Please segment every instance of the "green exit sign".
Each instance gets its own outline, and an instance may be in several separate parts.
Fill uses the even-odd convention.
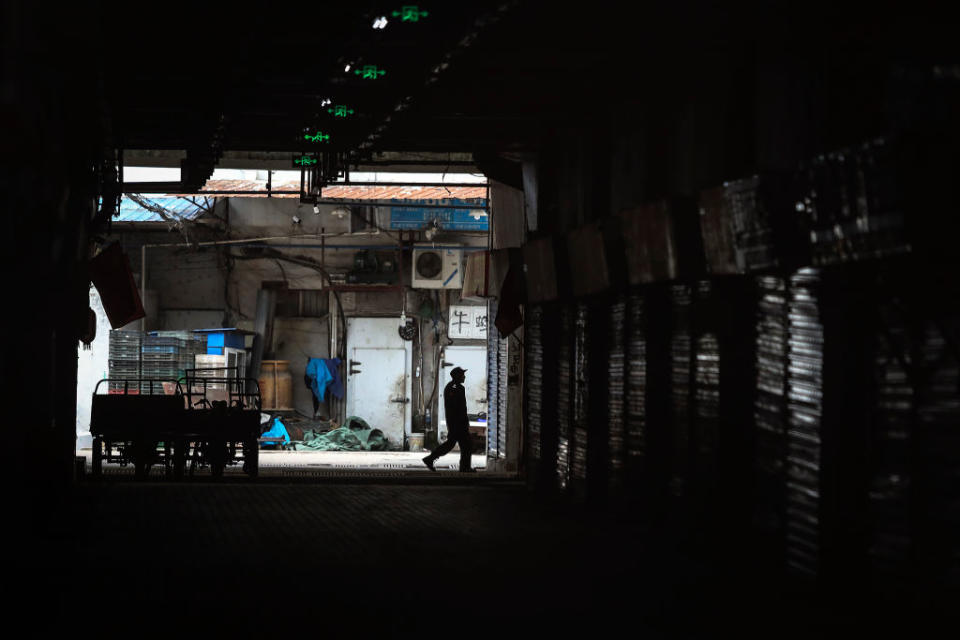
[[[319,131],[314,134],[304,133],[304,140],[315,143],[324,143],[329,142],[330,137],[329,134],[324,134]]]
[[[360,68],[355,70],[354,74],[364,79],[370,79],[375,80],[385,75],[386,71],[377,67],[376,65],[365,65]]]
[[[428,17],[428,12],[424,10],[420,10],[417,5],[404,5],[399,11],[395,10],[392,12],[392,16],[401,18],[401,22],[417,22],[422,18]]]
[[[299,168],[310,167],[318,164],[318,159],[307,155],[300,155],[298,156],[294,156],[292,163],[294,168]]]
[[[328,114],[332,114],[336,117],[343,117],[345,118],[355,113],[354,109],[349,108],[345,105],[336,105],[327,109]]]

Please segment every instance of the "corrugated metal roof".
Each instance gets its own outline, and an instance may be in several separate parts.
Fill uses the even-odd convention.
[[[203,209],[192,201],[186,198],[171,196],[143,198],[144,200],[161,207],[180,218],[188,220],[194,220],[203,214]],[[124,196],[121,200],[119,215],[113,221],[126,222],[157,222],[164,220],[158,213],[144,208],[133,200]]]

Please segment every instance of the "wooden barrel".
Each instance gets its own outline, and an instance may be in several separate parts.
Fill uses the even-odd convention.
[[[272,409],[276,410],[285,409],[291,409],[293,405],[292,390],[292,377],[289,371],[289,361],[281,360],[264,360],[261,365],[261,370],[258,380],[260,386],[262,401],[262,406],[264,410]]]

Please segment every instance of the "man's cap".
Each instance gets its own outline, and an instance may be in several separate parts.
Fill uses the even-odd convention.
[[[452,369],[450,374],[452,378],[453,377],[458,373],[464,374],[467,370],[459,367],[454,367],[456,368]]]

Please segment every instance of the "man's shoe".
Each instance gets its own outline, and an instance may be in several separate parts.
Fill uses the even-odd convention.
[[[476,473],[477,471],[476,469],[472,468],[469,468],[465,469],[460,469],[460,472],[469,473]]]
[[[434,471],[436,471],[435,466],[434,468],[433,459],[429,456],[425,456],[427,457],[422,458],[423,463],[427,466],[429,470]]]

